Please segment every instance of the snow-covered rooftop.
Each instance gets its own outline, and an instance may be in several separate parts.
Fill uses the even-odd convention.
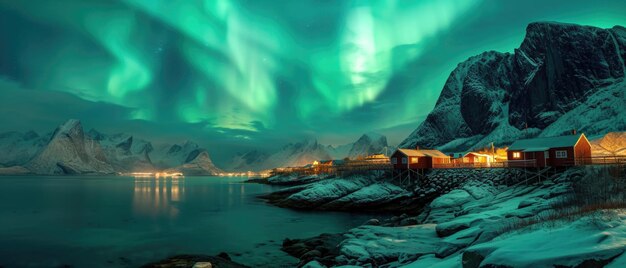
[[[410,156],[416,156],[420,157],[427,156],[437,158],[448,158],[449,156],[445,154],[438,150],[426,150],[406,149],[398,149],[398,152],[399,151],[405,155]]]
[[[544,151],[550,148],[567,147],[574,146],[583,134],[579,134],[577,135],[560,136],[554,137],[549,137],[529,139],[518,140],[513,143],[507,150],[531,150]]]
[[[494,157],[491,155],[485,154],[474,152],[469,152],[464,155],[464,157],[467,157],[469,155],[473,155],[483,157]]]

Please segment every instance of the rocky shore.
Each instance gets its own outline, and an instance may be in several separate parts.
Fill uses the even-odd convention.
[[[238,263],[233,262],[228,254],[224,253],[221,253],[216,256],[202,255],[181,255],[173,256],[163,260],[153,263],[147,264],[140,267],[144,268],[244,268],[249,267]]]
[[[593,188],[604,189],[602,183],[591,187],[590,181],[613,175],[586,169],[573,169],[554,176],[547,180],[530,183],[517,183],[503,171],[492,170],[466,171],[465,179],[441,172],[432,173],[430,179],[434,181],[448,180],[450,186],[423,186],[407,192],[415,198],[425,197],[429,194],[440,194],[415,214],[408,213],[385,220],[372,219],[363,225],[341,234],[324,234],[310,239],[286,239],[281,249],[300,260],[300,267],[325,267],[344,265],[354,265],[364,267],[601,267],[624,267],[626,260],[626,210],[620,208],[624,203],[623,193],[603,203],[583,203],[581,197],[591,200],[585,191],[582,197],[580,189]],[[347,182],[334,183],[326,182],[324,187],[328,195],[311,197],[315,192],[310,185],[289,188],[282,191],[282,197],[271,201],[284,206],[293,207],[294,196],[307,197],[313,209],[326,209],[337,200],[355,193]],[[369,186],[382,183],[363,178],[356,178],[354,183]],[[619,171],[617,179],[623,180],[624,171]]]
[[[381,177],[373,174],[354,175],[346,178],[305,176],[301,177],[293,175],[272,177],[266,180],[269,184],[278,185],[285,185],[277,183],[289,182],[293,185],[299,182],[296,186],[288,187],[260,197],[271,204],[282,207],[309,210],[379,212],[403,213],[416,214],[426,205],[439,196],[457,188],[468,181],[478,182],[495,186],[516,183],[524,179],[523,174],[516,170],[502,169],[461,169],[457,170],[433,170],[429,172],[421,185],[398,186],[396,181],[392,181],[386,176]]]
[[[255,183],[272,185],[281,186],[294,186],[303,185],[319,181],[334,178],[336,177],[332,175],[321,174],[305,175],[289,174],[284,175],[280,175],[272,176],[268,178],[255,178],[244,181],[247,183]]]

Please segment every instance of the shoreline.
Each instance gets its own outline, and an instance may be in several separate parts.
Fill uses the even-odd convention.
[[[432,181],[424,183],[423,189],[414,189],[425,205],[408,213],[383,219],[374,218],[356,227],[340,233],[324,233],[308,238],[285,238],[281,250],[300,260],[298,266],[325,267],[346,265],[367,266],[385,265],[391,267],[405,266],[425,267],[435,265],[473,267],[481,267],[486,263],[492,263],[496,266],[513,263],[522,266],[551,265],[569,265],[576,266],[582,263],[626,264],[626,257],[617,259],[626,251],[626,247],[592,239],[579,246],[567,240],[553,240],[541,232],[558,232],[570,237],[581,232],[589,237],[614,231],[613,238],[626,243],[626,209],[614,208],[578,212],[576,217],[567,216],[571,210],[583,209],[574,203],[568,208],[562,204],[576,194],[577,184],[589,185],[587,181],[609,176],[602,168],[577,168],[558,173],[545,180],[524,181],[523,176],[507,171],[469,171],[435,172],[428,174]],[[327,206],[358,192],[349,190],[350,183],[334,184],[322,181],[284,188],[260,198],[275,206],[301,210],[342,211],[341,207]],[[534,259],[496,257],[500,248],[533,254],[536,248],[530,245],[518,249],[520,241],[525,241],[527,235],[555,248],[542,257]],[[442,178],[449,182],[447,189],[432,189],[438,187]],[[303,200],[295,197],[308,197],[305,205],[294,202]],[[608,217],[610,224],[598,221],[598,217]],[[568,250],[576,250],[578,246],[584,253],[571,254]],[[333,191],[318,191],[331,184]],[[431,199],[419,193],[432,191]],[[323,199],[330,193],[341,193],[328,199]],[[377,181],[364,186],[378,185],[386,182]],[[352,207],[348,211],[368,212]],[[495,258],[493,262],[486,262],[488,258]],[[610,251],[598,249],[606,246]],[[588,198],[585,193],[579,198]],[[402,211],[394,210],[397,215]],[[457,179],[462,175],[466,179]],[[347,178],[335,178],[342,181]]]

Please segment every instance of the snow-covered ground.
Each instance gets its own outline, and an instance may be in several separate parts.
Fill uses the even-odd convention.
[[[278,176],[267,179],[270,184],[283,185],[299,185],[283,189],[263,197],[271,203],[281,206],[302,209],[336,210],[347,211],[373,211],[404,212],[415,211],[436,197],[457,188],[467,181],[473,181],[481,184],[496,185],[506,184],[523,178],[518,171],[505,169],[483,169],[481,170],[434,170],[428,173],[427,177],[421,185],[415,185],[408,187],[398,187],[397,182],[385,177],[380,177],[375,174],[369,174],[355,175],[343,178],[331,177],[321,177],[317,175],[305,176]]]
[[[586,171],[582,169],[573,169],[546,181],[531,185],[521,185],[510,187],[485,183],[474,180],[467,181],[460,187],[440,196],[433,201],[417,216],[404,216],[403,222],[415,222],[411,225],[393,227],[386,225],[364,225],[345,232],[343,241],[339,243],[332,265],[354,265],[362,267],[499,267],[553,267],[558,264],[567,267],[576,267],[580,265],[616,267],[623,267],[626,261],[622,254],[626,249],[626,210],[613,209],[548,220],[546,215],[558,215],[557,204],[561,204],[572,190],[572,180],[583,177]],[[322,258],[309,263],[309,267],[324,267]],[[334,190],[326,190],[326,197],[334,196]],[[303,198],[317,190],[309,190],[308,195],[299,195]],[[369,199],[370,195],[364,195],[363,199]],[[354,185],[346,184],[345,189]],[[386,188],[383,184],[377,188]]]

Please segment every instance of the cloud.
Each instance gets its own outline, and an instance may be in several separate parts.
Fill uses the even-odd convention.
[[[602,0],[600,5],[581,0],[515,1],[482,0],[478,1],[428,0],[319,1],[315,0],[287,1],[260,0],[202,1],[136,0],[107,1],[43,0],[34,5],[27,1],[0,0],[0,75],[18,82],[22,87],[5,83],[1,88],[3,111],[24,116],[20,120],[10,117],[0,118],[0,122],[19,128],[50,129],[70,117],[76,117],[98,128],[113,131],[136,132],[161,138],[200,140],[218,149],[218,154],[226,155],[246,147],[277,147],[287,142],[313,136],[330,143],[342,143],[374,129],[391,136],[390,143],[396,143],[416,127],[432,108],[449,74],[461,60],[487,50],[511,51],[523,39],[525,24],[538,20],[552,20],[601,25],[626,24],[625,18],[618,12],[626,8],[624,1]]]

